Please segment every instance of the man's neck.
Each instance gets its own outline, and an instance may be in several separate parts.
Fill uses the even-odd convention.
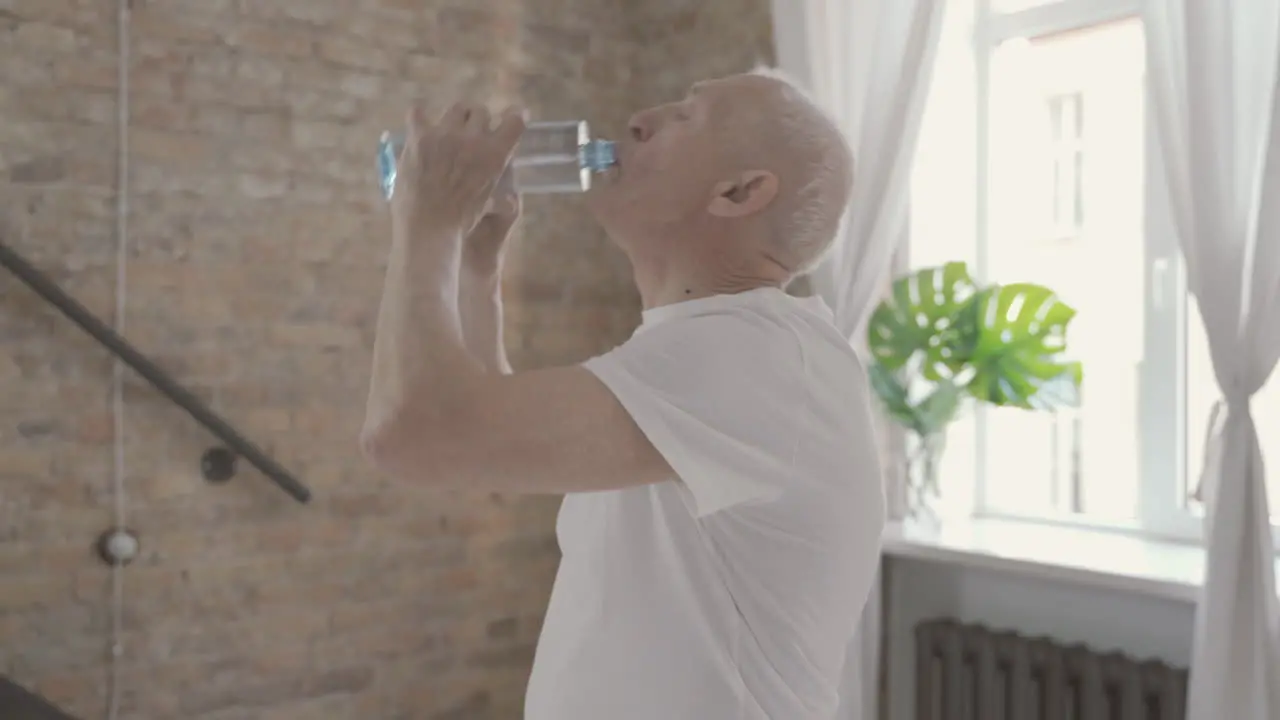
[[[764,287],[780,287],[776,282],[762,282],[746,283],[727,282],[720,284],[680,283],[659,287],[637,283],[640,288],[642,303],[645,310],[690,300],[720,295],[734,294]]]
[[[732,237],[715,238],[715,230],[703,227],[678,229],[668,227],[647,241],[627,243],[629,256],[644,309],[650,309],[685,301],[719,295],[734,294],[765,287],[782,287],[787,281],[786,271],[764,254],[757,256],[753,250],[760,243],[753,243],[748,232],[738,229]]]
[[[732,271],[720,264],[698,264],[679,262],[661,263],[634,263],[636,284],[645,310],[685,301],[719,295],[734,294],[765,287],[781,287],[783,283],[780,278],[773,278],[751,272]]]

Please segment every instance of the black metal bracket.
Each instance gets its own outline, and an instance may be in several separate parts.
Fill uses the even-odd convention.
[[[115,528],[104,532],[100,535],[94,547],[99,559],[109,566],[125,566],[132,562],[137,556],[141,548],[140,539],[136,533],[126,528]]]
[[[6,720],[76,720],[52,704],[44,698],[18,685],[7,677],[0,676],[0,716]]]
[[[201,459],[202,474],[212,482],[222,482],[234,475],[236,455],[244,458],[284,491],[300,503],[309,502],[311,491],[272,458],[246,438],[193,394],[174,379],[14,250],[0,242],[0,264],[7,268],[11,273],[131,368],[154,387],[217,437],[226,447],[207,451]]]
[[[214,447],[206,451],[201,457],[201,469],[203,477],[209,482],[219,484],[229,480],[236,474],[236,455],[228,449],[220,447]]]

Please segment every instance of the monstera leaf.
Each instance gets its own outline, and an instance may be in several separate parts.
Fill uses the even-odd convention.
[[[973,374],[966,384],[967,392],[975,398],[995,405],[1040,410],[1077,404],[1082,376],[1081,364],[1064,360],[1066,330],[1075,313],[1074,309],[1064,303],[1049,289],[1036,284],[1020,283],[982,289],[971,307],[966,308],[969,317],[959,323],[967,337],[962,344],[969,348],[969,364]]]
[[[898,381],[893,372],[878,362],[873,362],[869,368],[870,384],[875,393],[880,397],[888,414],[904,426],[914,429],[918,425],[916,416],[908,399],[906,388]]]
[[[945,379],[934,382],[917,380],[915,385],[927,387],[923,392],[910,392],[898,379],[895,374],[877,361],[870,368],[871,386],[884,403],[887,413],[901,424],[924,438],[939,434],[955,417],[959,409],[962,392],[961,388],[952,381]]]
[[[926,379],[934,382],[949,380],[962,367],[968,351],[961,343],[973,336],[962,332],[956,323],[975,296],[975,285],[964,262],[951,262],[943,266],[924,269],[894,281],[891,295],[878,306],[870,319],[868,327],[868,343],[875,360],[890,371],[918,371]]]
[[[915,406],[920,422],[920,436],[926,437],[940,433],[955,417],[960,407],[962,392],[961,387],[949,380],[944,379],[935,383],[931,391]]]

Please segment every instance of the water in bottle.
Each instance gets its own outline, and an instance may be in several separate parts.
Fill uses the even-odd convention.
[[[532,122],[528,124],[515,149],[510,168],[515,191],[525,194],[584,192],[590,188],[593,174],[603,172],[616,163],[615,144],[609,141],[591,138],[588,124],[584,121],[564,121],[560,122]],[[385,132],[380,139],[378,154],[378,171],[382,193],[389,201],[394,190],[397,160],[403,146],[403,136]]]

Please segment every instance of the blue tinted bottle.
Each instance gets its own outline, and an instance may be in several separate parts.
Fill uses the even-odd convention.
[[[616,163],[615,143],[591,138],[588,124],[584,121],[564,121],[560,122],[532,122],[528,124],[514,152],[510,168],[515,190],[522,194],[577,193],[590,189],[593,175],[605,171]],[[384,131],[380,139],[378,150],[378,171],[380,185],[385,198],[390,199],[394,190],[397,160],[403,146],[403,136]]]

